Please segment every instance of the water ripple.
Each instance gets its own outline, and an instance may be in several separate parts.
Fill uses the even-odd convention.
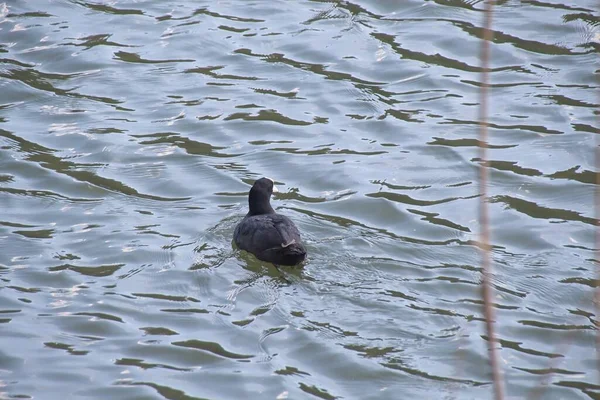
[[[165,2],[72,0],[67,2],[4,2],[0,6],[0,198],[6,216],[0,218],[0,322],[3,328],[0,343],[20,351],[0,354],[0,373],[5,397],[176,398],[422,398],[434,393],[458,399],[490,397],[491,380],[482,312],[477,211],[480,195],[476,184],[479,168],[489,168],[494,298],[499,341],[509,397],[597,397],[594,345],[596,313],[592,300],[595,280],[593,195],[596,183],[592,148],[598,134],[596,56],[599,50],[598,21],[592,0],[558,3],[539,1],[497,2],[493,21],[488,162],[479,159],[480,46],[483,5],[479,1],[334,2],[328,1],[195,4],[185,0],[174,6]],[[232,246],[231,232],[247,210],[248,186],[260,175],[274,178],[281,191],[272,198],[273,208],[295,220],[310,254],[303,268],[279,270]]]

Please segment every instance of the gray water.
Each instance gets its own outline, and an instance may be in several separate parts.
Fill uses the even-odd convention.
[[[493,397],[480,293],[478,154],[479,56],[483,3],[476,1],[157,1],[11,0],[0,4],[0,374],[0,398],[70,399],[402,399],[411,398],[468,399]],[[491,64],[489,186],[498,346],[510,398],[600,399],[594,340],[598,317],[593,305],[594,275],[593,147],[598,128],[598,53],[600,49],[600,20],[592,0],[508,1],[495,5]],[[234,226],[246,212],[248,186],[261,175],[275,178],[280,191],[272,201],[274,208],[297,222],[310,255],[303,269],[286,269],[282,273],[231,246]]]

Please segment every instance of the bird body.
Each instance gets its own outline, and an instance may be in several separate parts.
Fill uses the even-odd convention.
[[[276,213],[270,205],[270,197],[273,191],[273,182],[267,178],[261,178],[255,182],[249,194],[249,212],[236,227],[234,233],[234,242],[239,248],[255,255],[258,259],[278,265],[294,266],[306,259],[306,249],[302,243],[299,230],[288,217]]]

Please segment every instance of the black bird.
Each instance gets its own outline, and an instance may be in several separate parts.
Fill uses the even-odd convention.
[[[242,221],[236,226],[234,233],[234,239],[236,246],[253,254],[260,260],[278,265],[294,266],[306,259],[306,250],[301,241],[299,230],[288,217],[276,213],[270,204],[270,197],[275,189],[273,180],[266,178],[259,178],[253,185],[249,192],[249,211]]]

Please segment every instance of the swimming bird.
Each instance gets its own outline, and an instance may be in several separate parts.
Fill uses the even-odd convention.
[[[249,211],[242,221],[236,226],[234,233],[234,241],[237,247],[253,254],[260,260],[278,265],[293,266],[305,260],[307,252],[301,241],[299,230],[289,218],[281,214],[277,214],[270,204],[270,198],[273,192],[278,192],[272,179],[262,177],[255,181],[249,192],[248,202],[249,206]]]

